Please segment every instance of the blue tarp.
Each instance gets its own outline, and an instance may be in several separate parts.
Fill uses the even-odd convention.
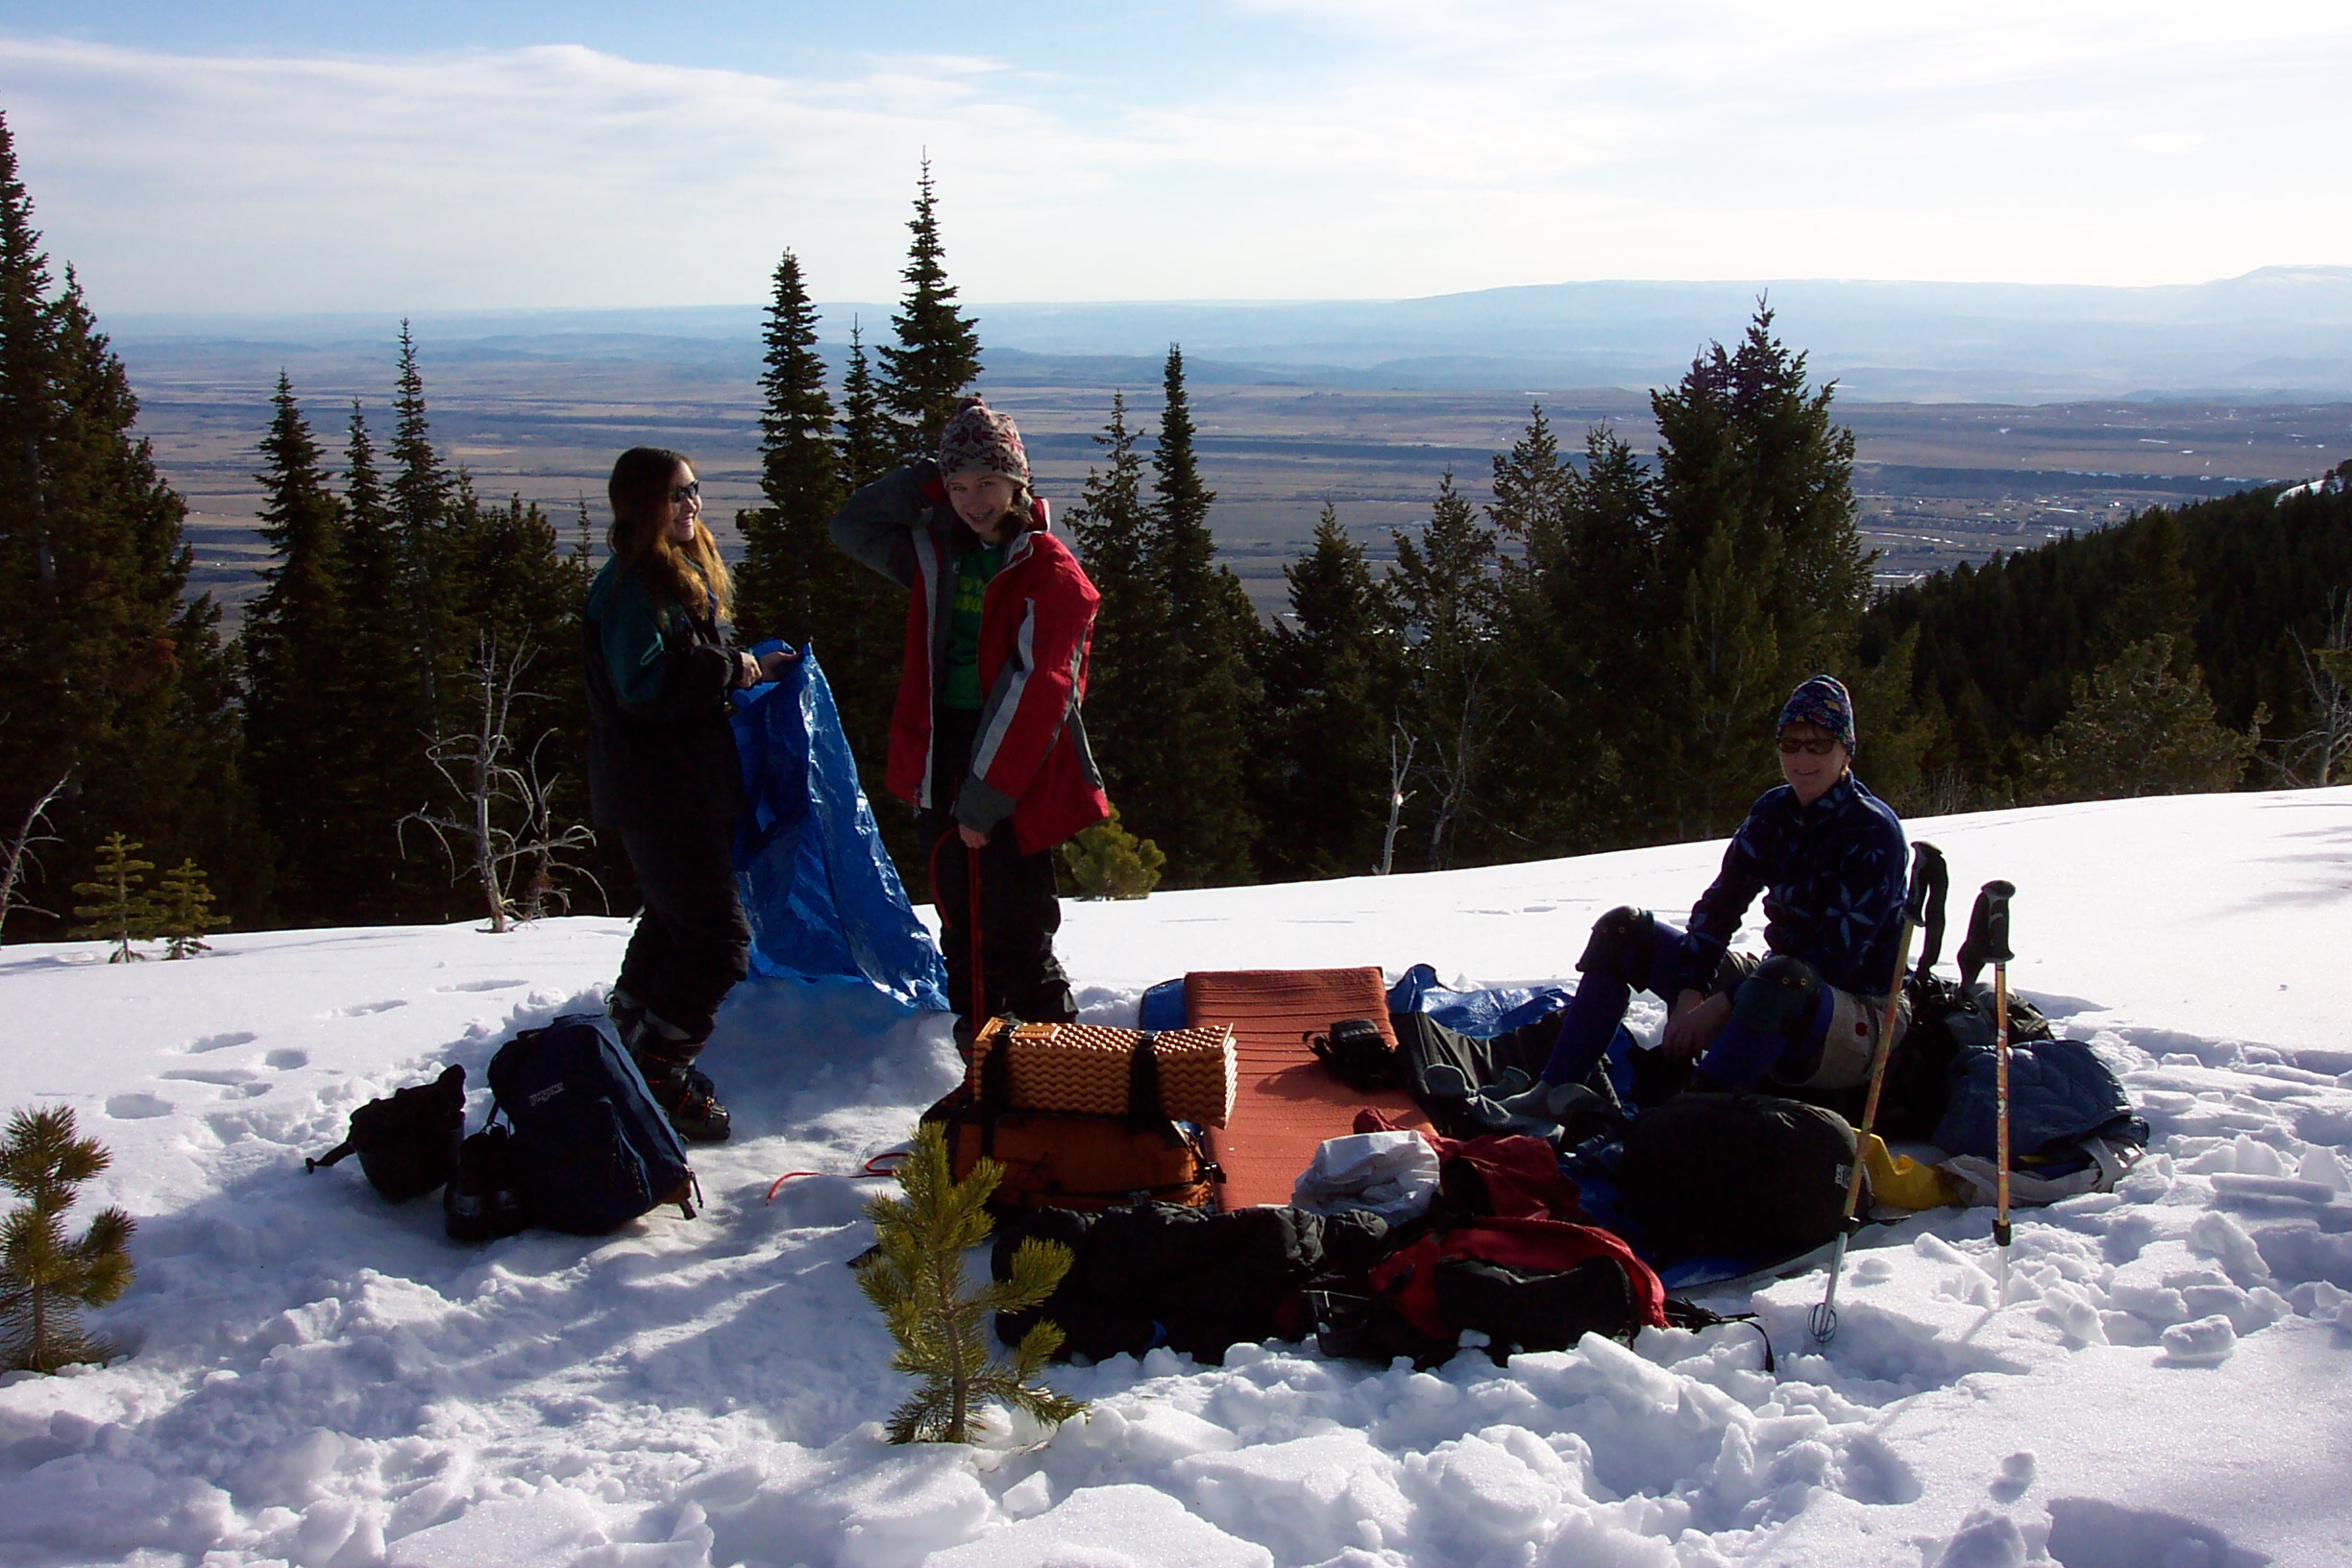
[[[1566,1007],[1573,989],[1557,985],[1488,989],[1467,992],[1453,991],[1440,985],[1435,969],[1426,963],[1410,967],[1388,990],[1387,1000],[1391,1014],[1427,1014],[1435,1023],[1475,1038],[1492,1039]]]
[[[1440,987],[1433,966],[1422,964],[1413,966],[1389,988],[1386,999],[1389,1013],[1426,1013],[1442,1025],[1478,1038],[1492,1038],[1565,1006],[1571,991],[1556,986],[1457,992]],[[1184,1025],[1183,981],[1181,977],[1153,985],[1140,999],[1139,1028],[1155,1031],[1174,1030]]]
[[[913,911],[864,795],[826,679],[811,649],[779,680],[738,695],[734,729],[744,772],[747,808],[738,825],[734,854],[740,893],[752,933],[751,970],[764,976],[859,977],[909,1007],[946,1010],[945,974],[936,944]],[[784,646],[772,640],[758,646],[763,653]]]

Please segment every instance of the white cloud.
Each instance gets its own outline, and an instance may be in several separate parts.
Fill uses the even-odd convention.
[[[102,308],[353,307],[704,303],[758,298],[778,250],[796,248],[821,299],[893,297],[919,149],[935,158],[953,273],[970,300],[1411,294],[1576,277],[1897,276],[2156,282],[2223,275],[2289,256],[2352,260],[2352,205],[2309,199],[2341,184],[2335,153],[2351,140],[2352,8],[2251,4],[1880,4],[1664,0],[1648,7],[1525,0],[1438,7],[1385,0],[1256,0],[1201,25],[1229,36],[1234,70],[1158,74],[1147,58],[1094,71],[982,55],[874,55],[845,72],[772,75],[641,63],[574,45],[398,58],[194,58],[82,44],[0,39],[0,94],[54,251],[80,263]],[[2224,197],[2265,223],[2192,226],[2171,216]],[[1268,16],[1284,22],[1281,58],[1259,54]]]

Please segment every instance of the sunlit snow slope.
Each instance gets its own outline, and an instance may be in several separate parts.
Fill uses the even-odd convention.
[[[116,1201],[138,1216],[136,1285],[95,1321],[133,1353],[108,1368],[0,1383],[0,1562],[404,1564],[2069,1564],[2352,1563],[2352,790],[2077,805],[1910,824],[1951,859],[1955,934],[1978,882],[2016,881],[2014,983],[2121,1069],[2157,1139],[2123,1189],[2021,1218],[2012,1306],[1995,1309],[1987,1213],[1946,1210],[1893,1228],[1850,1261],[1840,1336],[1824,1355],[1802,1334],[1819,1274],[1758,1294],[1781,1363],[1768,1378],[1752,1332],[1660,1333],[1494,1365],[1471,1352],[1431,1375],[1327,1361],[1310,1345],[1238,1349],[1220,1369],[1157,1353],[1052,1375],[1095,1405],[1090,1420],[975,1451],[890,1449],[876,1425],[902,1394],[886,1336],[843,1264],[870,1240],[851,1173],[956,1075],[943,1018],[907,1018],[866,992],[772,981],[740,989],[706,1059],[736,1111],[737,1141],[695,1160],[709,1208],[694,1222],[658,1214],[598,1241],[533,1233],[474,1250],[443,1239],[437,1204],[383,1205],[350,1164],[306,1176],[356,1105],[459,1061],[472,1081],[512,1028],[601,1001],[626,922],[573,919],[497,938],[466,927],[242,935],[194,962],[108,966],[88,943],[0,949],[0,1108],[62,1102],[116,1154],[78,1213]],[[1068,904],[1063,947],[1091,1018],[1125,1023],[1145,985],[1191,968],[1429,962],[1451,983],[1567,980],[1592,917],[1623,901],[1679,916],[1711,875],[1720,846],[1704,844],[1495,870]]]

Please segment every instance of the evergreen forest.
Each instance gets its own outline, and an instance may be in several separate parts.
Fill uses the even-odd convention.
[[[1169,346],[1161,385],[1110,396],[1090,474],[1059,519],[1101,593],[1085,705],[1090,743],[1125,827],[1164,854],[1164,888],[1325,877],[1517,861],[1725,834],[1777,774],[1768,739],[1779,701],[1801,678],[1827,670],[1855,691],[1861,777],[1906,815],[2162,792],[2330,784],[2352,763],[2352,462],[2322,482],[2163,509],[1879,593],[1856,526],[1853,439],[1764,305],[1652,399],[1659,443],[1643,453],[1606,427],[1565,437],[1536,405],[1476,505],[1453,474],[1433,475],[1427,515],[1377,568],[1328,502],[1308,551],[1287,565],[1288,611],[1266,626],[1216,553],[1179,345]],[[396,379],[378,408],[355,403],[321,427],[283,375],[255,426],[269,568],[233,638],[208,595],[189,595],[185,510],[135,431],[137,402],[70,268],[52,266],[0,121],[0,912],[9,940],[54,939],[112,842],[203,875],[237,928],[454,920],[634,909],[625,860],[586,827],[578,618],[599,547],[597,520],[481,495],[434,442],[417,342],[403,328]],[[984,366],[979,325],[956,298],[927,163],[917,185],[901,306],[871,346],[853,329],[845,376],[827,377],[808,279],[790,250],[773,269],[764,328],[761,505],[739,513],[738,637],[814,643],[902,875],[923,896],[907,817],[879,787],[905,626],[904,596],[830,547],[825,522],[851,491],[925,451]]]

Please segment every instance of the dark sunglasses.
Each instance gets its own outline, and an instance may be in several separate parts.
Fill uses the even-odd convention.
[[[1841,743],[1834,738],[1821,738],[1803,739],[1795,737],[1783,736],[1777,742],[1779,751],[1784,754],[1795,754],[1801,752],[1817,757],[1828,755]]]
[[[686,484],[673,487],[670,492],[670,499],[673,504],[682,504],[690,501],[698,500],[701,494],[701,486],[698,479]]]

